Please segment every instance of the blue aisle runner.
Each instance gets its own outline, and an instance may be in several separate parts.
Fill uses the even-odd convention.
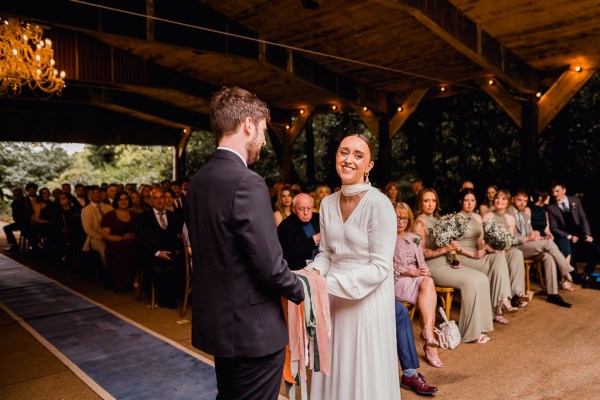
[[[167,342],[156,337],[66,289],[55,282],[0,254],[0,303],[17,317],[21,319],[112,397],[118,399],[214,399],[217,393],[215,372],[213,367]],[[98,392],[105,398],[107,393]]]

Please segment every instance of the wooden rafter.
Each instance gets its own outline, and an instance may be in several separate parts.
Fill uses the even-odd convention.
[[[303,114],[299,114],[298,117],[287,133],[290,137],[290,147],[294,143],[299,135],[302,131],[313,112],[315,107],[310,106],[306,106],[308,107],[303,108],[304,112]]]
[[[379,118],[375,115],[373,111],[367,108],[367,110],[364,110],[364,106],[361,106],[351,102],[351,105],[354,110],[375,137],[379,137]]]
[[[423,1],[407,0],[378,0],[379,2],[389,6],[393,6],[407,12],[458,51],[487,71],[492,73],[522,92],[534,93],[538,90],[540,78],[538,72],[527,64],[511,51],[503,46],[499,42],[466,16],[448,0]]]
[[[427,93],[429,89],[418,88],[412,91],[411,93],[401,105],[402,109],[397,112],[391,120],[389,124],[389,135],[391,141],[394,137],[400,130],[409,117],[416,109],[419,104],[423,99]]]
[[[572,65],[566,70],[563,73],[540,99],[538,103],[539,108],[537,129],[539,133],[548,126],[548,125],[564,107],[600,68],[600,62],[594,61],[595,62],[582,63],[578,65],[582,70],[576,71],[576,65]]]
[[[480,88],[488,94],[510,117],[515,122],[518,127],[522,127],[522,105],[520,101],[514,99],[514,97],[496,80],[491,78],[489,79],[484,79],[476,80],[476,82]],[[494,83],[490,85],[490,80]]]

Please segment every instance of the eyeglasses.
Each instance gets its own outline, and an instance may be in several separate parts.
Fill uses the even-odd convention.
[[[311,211],[314,208],[312,207],[297,207],[296,209],[301,212]]]
[[[397,217],[397,221],[400,222],[406,222],[410,219],[407,217]]]

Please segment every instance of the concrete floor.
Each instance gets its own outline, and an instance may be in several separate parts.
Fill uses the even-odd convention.
[[[544,297],[536,296],[529,308],[508,316],[511,322],[508,326],[495,325],[496,330],[490,333],[492,340],[485,345],[461,344],[456,350],[441,350],[440,355],[445,368],[435,369],[422,362],[420,371],[430,384],[438,385],[439,393],[434,397],[441,399],[599,399],[597,380],[600,371],[598,339],[600,330],[600,290],[580,289],[578,285],[575,293],[560,293],[575,306],[569,310],[546,303]],[[6,313],[0,312],[0,399],[84,399],[100,398],[72,372]],[[181,320],[178,311],[165,309],[149,310],[147,298],[139,302],[131,293],[119,295],[105,289],[95,280],[82,277],[79,272],[59,267],[26,255],[12,258],[43,273],[71,288],[162,335],[201,354],[190,345],[191,325],[188,320]],[[402,390],[403,399],[417,399],[419,395]],[[452,311],[452,318],[458,318],[459,306],[455,305]],[[413,323],[415,332],[419,332],[417,317]],[[5,242],[0,237],[0,246],[5,247]],[[192,318],[189,309],[185,318]],[[422,350],[418,350],[419,357],[423,356]]]

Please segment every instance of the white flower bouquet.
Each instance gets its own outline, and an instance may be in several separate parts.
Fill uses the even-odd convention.
[[[451,213],[443,216],[439,219],[432,229],[432,235],[435,242],[438,247],[443,247],[447,245],[452,241],[459,239],[466,232],[470,218],[458,213]],[[448,255],[449,261],[453,267],[457,267],[460,263],[456,258],[456,251],[452,250]]]
[[[507,250],[512,246],[517,244],[518,242],[515,236],[511,233],[507,231],[504,225],[498,223],[492,220],[492,221],[483,221],[484,241],[491,247],[496,250]]]

